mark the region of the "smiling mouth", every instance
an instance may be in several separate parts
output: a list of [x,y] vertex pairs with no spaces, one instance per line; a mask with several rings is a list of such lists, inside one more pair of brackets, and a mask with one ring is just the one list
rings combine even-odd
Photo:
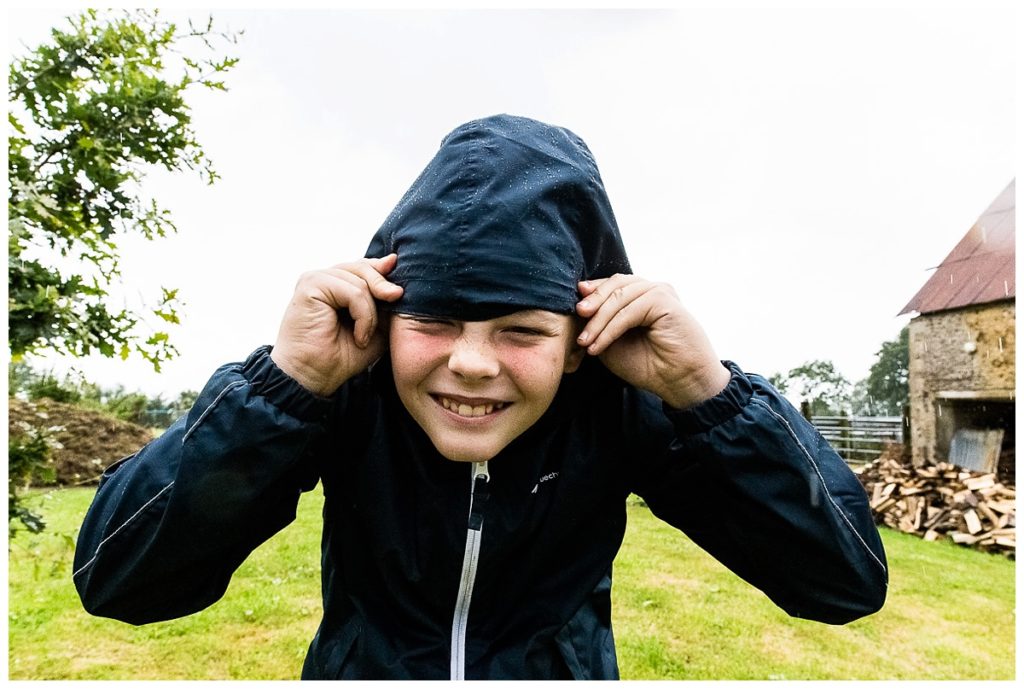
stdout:
[[490,402],[481,404],[473,405],[446,397],[439,395],[434,395],[434,399],[440,403],[444,408],[462,417],[471,418],[488,416],[504,408],[510,404],[506,402]]

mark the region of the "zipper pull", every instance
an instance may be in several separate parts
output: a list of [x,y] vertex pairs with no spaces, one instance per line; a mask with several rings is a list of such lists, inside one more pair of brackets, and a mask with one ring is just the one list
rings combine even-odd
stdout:
[[481,531],[483,520],[482,510],[489,497],[489,485],[490,477],[487,462],[473,463],[473,478],[471,488],[471,508],[468,527],[472,530]]
[[489,494],[489,486],[490,476],[487,462],[473,463],[473,484],[470,495],[485,501]]

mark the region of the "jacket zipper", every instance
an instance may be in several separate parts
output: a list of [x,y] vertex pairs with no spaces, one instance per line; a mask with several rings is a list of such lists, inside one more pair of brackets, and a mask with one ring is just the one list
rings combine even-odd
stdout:
[[467,536],[459,588],[454,613],[451,638],[450,675],[451,680],[465,680],[465,645],[469,611],[477,570],[482,534],[483,518],[483,507],[489,496],[489,482],[490,478],[486,462],[473,463]]

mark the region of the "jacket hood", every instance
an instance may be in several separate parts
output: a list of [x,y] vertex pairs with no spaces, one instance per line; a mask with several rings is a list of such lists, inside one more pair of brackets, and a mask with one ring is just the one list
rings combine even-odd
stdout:
[[583,141],[571,131],[522,117],[499,115],[463,124],[444,137],[439,150],[379,229],[367,249],[366,257],[398,253],[397,266],[387,278],[405,289],[401,300],[380,306],[394,311],[465,320],[485,320],[528,308],[573,314],[578,300],[577,282],[631,271],[608,197],[591,153]]

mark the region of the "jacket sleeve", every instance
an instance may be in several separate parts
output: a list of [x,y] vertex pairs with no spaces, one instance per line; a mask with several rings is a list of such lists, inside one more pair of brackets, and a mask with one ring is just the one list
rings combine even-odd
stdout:
[[322,420],[331,402],[312,395],[275,367],[265,346],[252,354],[244,363],[226,365],[217,371],[200,394],[192,410],[156,440],[106,470],[77,538],[73,579],[84,606],[90,613],[138,624],[180,617],[207,607],[222,596],[234,571],[254,548],[293,520],[300,492],[314,488],[319,477],[311,449],[322,432]]
[[850,469],[807,420],[762,377],[746,374],[731,362],[725,362],[733,376],[723,393],[689,410],[674,410],[650,394],[632,390],[625,406],[629,433],[646,457],[637,457],[634,491],[644,499],[656,516],[679,528],[724,565],[763,592],[790,615],[839,625],[879,610],[885,600],[888,576],[885,554],[869,508],[866,492]]

